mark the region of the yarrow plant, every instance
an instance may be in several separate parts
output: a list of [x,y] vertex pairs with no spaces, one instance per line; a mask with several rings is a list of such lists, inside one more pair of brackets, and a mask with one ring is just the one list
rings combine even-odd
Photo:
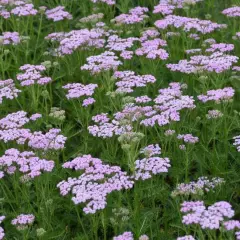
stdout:
[[176,188],[171,194],[173,197],[180,196],[200,195],[202,195],[206,192],[212,191],[216,188],[220,186],[225,183],[224,179],[215,177],[217,178],[210,179],[207,177],[201,177],[196,181],[195,182],[193,181],[188,183],[184,183],[178,184]]
[[114,20],[118,25],[125,24],[129,25],[143,22],[146,17],[145,12],[146,14],[149,10],[147,9],[149,8],[143,7],[138,6],[138,7],[131,9],[128,14],[122,14],[114,18]]
[[73,195],[72,199],[75,204],[85,203],[86,205],[83,210],[87,214],[94,214],[98,210],[104,209],[107,203],[106,199],[109,194],[114,191],[119,191],[124,189],[128,189],[133,187],[133,182],[126,172],[123,172],[120,167],[116,166],[112,166],[105,164],[98,158],[94,158],[90,155],[83,155],[82,157],[78,157],[70,161],[63,164],[63,168],[73,169],[77,171],[83,170],[83,174],[76,178],[70,178],[66,181],[59,182],[57,186],[60,190],[62,196],[72,193]]
[[155,6],[154,5],[154,9],[153,13],[158,14],[156,13],[161,13],[163,15],[169,15],[173,13],[175,9],[180,9],[185,7],[186,6],[190,5],[194,5],[198,2],[204,1],[202,0],[178,0],[174,1],[170,0],[160,0],[159,4]]
[[240,182],[238,178],[240,143],[239,129],[240,55],[239,0],[224,1],[202,0],[91,0],[70,1],[15,0],[0,0],[0,198],[0,239],[57,239],[148,240],[152,239],[203,240],[240,240],[240,223],[239,216]]
[[81,68],[81,70],[85,70],[90,72],[92,75],[101,73],[102,72],[112,70],[117,70],[118,66],[122,65],[122,63],[114,53],[110,51],[108,51],[96,56],[91,56],[87,58],[87,64],[83,65]]
[[3,101],[3,99],[13,99],[17,97],[18,97],[18,96],[21,91],[22,90],[17,89],[13,80],[12,79],[8,79],[6,80],[0,80],[0,103],[4,102]]
[[24,230],[33,224],[34,220],[35,220],[35,216],[32,214],[22,214],[18,215],[15,219],[14,218],[11,222],[12,225],[17,226],[15,227],[19,230]]
[[[5,233],[3,228],[1,226],[0,229],[0,238],[1,240],[4,239]],[[0,225],[2,223],[5,218],[5,216],[0,216]]]
[[47,9],[45,13],[47,18],[53,20],[54,22],[59,21],[66,19],[72,19],[72,15],[70,14],[66,11],[65,12],[65,7],[63,6],[58,6],[58,7],[48,10]]
[[28,179],[32,179],[42,174],[42,172],[50,172],[53,170],[54,166],[54,161],[50,161],[43,159],[41,159],[34,154],[34,152],[27,151],[21,152],[20,152],[16,149],[10,149],[6,150],[4,155],[0,157],[0,161],[1,177],[2,177],[6,174],[13,175],[17,170],[23,174],[21,178],[23,179],[21,180]]
[[23,86],[30,86],[34,84],[44,85],[47,84],[52,81],[51,77],[46,77],[42,76],[42,72],[46,71],[46,67],[42,65],[33,65],[27,64],[22,66],[21,65],[20,70],[24,72],[17,75],[17,80],[19,80],[22,87]]

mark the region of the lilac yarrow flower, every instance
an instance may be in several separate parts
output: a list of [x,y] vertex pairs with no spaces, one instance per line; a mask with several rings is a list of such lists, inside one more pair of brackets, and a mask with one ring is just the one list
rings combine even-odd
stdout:
[[154,145],[154,144],[150,145],[149,145],[145,147],[140,150],[140,153],[144,154],[147,157],[151,157],[156,155],[160,155],[161,153],[161,149],[159,145],[157,144]]
[[128,60],[132,59],[134,52],[133,51],[129,51],[125,50],[121,52],[120,55],[124,60]]
[[56,33],[52,33],[45,37],[46,40],[55,41],[59,42],[59,47],[55,49],[53,49],[53,53],[58,56],[66,55],[71,54],[78,49],[98,48],[102,48],[103,47],[105,43],[105,39],[104,39],[106,34],[105,30],[101,28],[95,28],[91,29],[83,29],[70,31],[69,33],[60,32]]
[[136,160],[135,165],[135,180],[145,180],[153,177],[152,176],[152,175],[156,175],[162,173],[166,173],[168,172],[168,168],[171,166],[169,158],[162,158],[154,156],[154,157],[145,158],[138,160]]
[[134,240],[133,234],[130,232],[124,232],[124,233],[120,235],[113,238],[113,240]]
[[81,170],[85,172],[76,178],[68,178],[68,180],[58,183],[57,187],[60,189],[61,195],[65,196],[71,192],[73,195],[72,200],[74,204],[87,203],[83,210],[87,214],[92,214],[99,210],[104,209],[107,204],[106,199],[109,194],[114,191],[120,191],[120,190],[132,188],[134,183],[131,179],[131,177],[127,175],[127,173],[122,171],[120,167],[116,166],[111,166],[103,163],[100,159],[94,158],[90,155],[83,155],[82,157],[78,157],[70,161],[63,164],[63,168],[68,168],[76,170]]
[[53,128],[48,131],[49,132],[43,133],[41,131],[37,132],[34,132],[30,135],[28,143],[28,146],[35,149],[40,149],[45,151],[50,150],[59,150],[64,148],[65,144],[67,138],[61,134],[60,135],[61,130],[59,129]]
[[9,114],[5,117],[1,119],[0,120],[0,128],[1,130],[6,129],[20,128],[24,126],[26,124],[31,120],[33,121],[35,120],[30,118],[33,116],[27,117],[27,115],[28,113],[24,111],[19,111],[17,112],[11,113]]
[[108,5],[113,5],[117,2],[114,0],[90,0],[94,3],[106,3]]
[[105,71],[116,70],[117,70],[118,66],[122,65],[122,63],[115,54],[114,52],[106,51],[105,52],[99,55],[95,56],[91,56],[87,58],[87,64],[86,64],[81,67],[81,70],[91,71],[89,72],[93,75],[98,74]]
[[238,6],[233,6],[235,7],[231,7],[226,9],[222,11],[222,14],[226,15],[228,17],[240,17],[240,7]]
[[122,52],[132,47],[133,47],[135,41],[139,41],[139,39],[137,38],[132,37],[126,38],[120,38],[118,35],[114,34],[115,35],[110,35],[107,41],[107,45],[105,47],[110,50],[108,51],[113,51]]
[[129,93],[134,91],[133,89],[137,87],[146,87],[147,84],[156,82],[156,78],[154,76],[150,75],[137,75],[132,71],[115,71],[113,77],[118,81],[114,84],[118,87],[116,90],[116,92],[121,93]]
[[9,99],[13,99],[19,96],[17,95],[22,91],[18,89],[17,89],[15,85],[13,80],[12,79],[9,79],[5,80],[0,80],[0,104],[2,103],[4,98]]
[[177,139],[182,140],[183,140],[184,143],[188,143],[193,144],[197,143],[199,140],[199,138],[197,137],[195,137],[191,134],[178,134]]
[[240,221],[236,220],[228,220],[230,221],[225,221],[223,224],[224,228],[228,231],[234,230],[236,229],[240,229]]
[[205,50],[207,52],[214,52],[218,51],[223,52],[228,52],[234,50],[234,44],[218,43],[213,43],[215,44],[211,44],[210,46],[211,47]]
[[[0,226],[0,240],[4,239],[5,234],[4,229]],[[0,216],[0,224],[2,223],[5,218],[5,216]]]
[[54,166],[54,161],[49,160],[41,159],[38,157],[32,152],[28,151],[21,152],[18,150],[13,148],[11,149],[6,150],[4,155],[0,157],[0,168],[2,173],[7,174],[14,174],[17,170],[21,173],[23,174],[21,178],[28,178],[32,179],[42,174],[42,172],[50,172],[53,170]]
[[154,38],[156,39],[141,41],[141,47],[137,49],[136,48],[135,54],[139,56],[146,56],[146,58],[151,59],[159,59],[164,60],[168,59],[169,55],[166,50],[161,47],[167,46],[167,42],[166,41],[159,38]]
[[[132,233],[130,232],[124,232],[124,233],[113,238],[113,240],[134,240],[134,237]],[[146,235],[141,235],[139,238],[139,240],[149,240],[149,237]]]
[[203,34],[211,33],[212,32],[218,29],[226,28],[226,24],[220,24],[212,22],[209,20],[201,20],[197,18],[193,18],[185,17],[174,15],[169,15],[162,19],[155,22],[155,26],[160,29],[165,29],[169,27],[170,26],[172,26],[176,28],[183,28],[184,31],[188,32],[192,30],[194,30]]
[[26,64],[22,66],[21,65],[20,70],[24,72],[22,73],[17,74],[17,80],[19,80],[22,87],[23,86],[30,86],[36,84],[43,85],[47,84],[52,81],[51,77],[46,77],[42,76],[42,74],[45,70],[46,72],[46,67],[42,65],[34,65]]
[[140,96],[135,98],[135,102],[138,103],[147,103],[152,101],[153,100],[149,97],[145,95],[144,96]]
[[156,124],[160,126],[168,125],[172,121],[180,121],[180,111],[184,109],[190,109],[190,110],[195,108],[194,101],[193,97],[183,95],[182,92],[183,85],[179,83],[171,83],[169,88],[161,89],[159,91],[159,95],[154,99],[153,103],[148,101],[149,106],[141,106],[139,102],[126,104],[120,112],[115,113],[112,119],[108,118],[108,122],[99,122],[96,124],[88,127],[89,132],[94,136],[102,137],[105,138],[112,137],[115,135],[119,135],[132,132],[133,128],[132,123],[135,122],[139,122],[141,125],[153,127]]
[[215,101],[217,103],[233,101],[232,100],[235,93],[235,90],[231,87],[226,87],[226,88],[214,90],[208,90],[206,95],[199,95],[198,98],[201,102],[205,103],[209,101]]
[[67,90],[67,96],[66,94],[67,99],[72,99],[85,97],[89,97],[93,95],[95,90],[98,86],[97,84],[89,84],[85,85],[80,83],[70,83],[62,87]]
[[58,150],[64,148],[65,142],[67,138],[60,134],[61,130],[59,129],[50,129],[47,133],[37,132],[32,133],[30,129],[23,128],[25,124],[26,124],[30,121],[35,121],[41,117],[41,114],[34,114],[28,118],[26,112],[22,111],[19,111],[8,115],[0,120],[0,140],[3,140],[4,142],[15,141],[19,144],[24,144],[28,141],[28,146],[36,149],[49,150]]
[[200,36],[199,35],[195,33],[191,33],[190,35],[189,33],[189,38],[193,39],[194,40],[200,40]]
[[54,21],[54,22],[59,21],[66,19],[70,20],[71,18],[72,20],[72,15],[66,11],[65,12],[65,7],[63,6],[56,6],[58,7],[48,10],[47,9],[45,13],[48,20],[49,19],[50,19]]
[[191,235],[185,235],[187,236],[179,237],[178,236],[177,240],[195,240],[195,238]]
[[175,9],[180,9],[184,7],[185,6],[190,5],[194,5],[198,2],[203,1],[203,0],[169,0],[160,0],[159,4],[156,6],[154,6],[153,14],[154,13],[161,13],[163,15],[168,15],[172,14]]
[[15,227],[19,230],[23,230],[27,228],[32,225],[35,219],[35,216],[32,214],[22,214],[18,215],[15,219],[14,218],[11,222],[12,225],[17,226]]
[[234,139],[234,141],[233,145],[236,146],[238,152],[240,152],[240,135],[238,136],[236,136],[232,139]]
[[96,102],[94,98],[90,97],[85,99],[84,98],[82,105],[83,107],[87,107],[95,103]]
[[26,3],[23,1],[16,1],[15,4],[16,6],[11,10],[11,14],[21,17],[22,16],[33,16],[37,14],[38,12],[35,8],[34,10],[34,5],[30,3]]
[[194,109],[195,107],[194,101],[193,97],[189,96],[182,95],[182,90],[183,86],[179,83],[171,83],[169,87],[164,89],[159,89],[159,94],[154,100],[155,105],[151,108],[151,111],[149,108],[149,112],[145,114],[145,119],[144,119],[139,123],[145,126],[149,126],[153,127],[156,124],[160,125],[158,126],[163,126],[168,124],[172,121],[180,121],[180,111],[184,109]]
[[149,11],[148,8],[144,7],[136,7],[132,9],[131,8],[128,14],[122,14],[118,16],[113,19],[118,25],[125,24],[129,25],[132,24],[140,23],[144,21],[144,20],[147,16],[144,14],[147,13]]
[[214,190],[215,188],[220,186],[225,183],[225,180],[221,178],[218,178],[218,177],[210,179],[206,177],[199,177],[197,181],[193,181],[188,183],[184,183],[178,184],[176,188],[170,195],[174,197],[179,196],[202,195],[205,193],[203,192],[208,192]]
[[3,32],[1,36],[0,37],[0,42],[4,45],[15,45],[19,44],[21,40],[20,36],[18,32]]
[[145,180],[153,177],[151,175],[155,175],[168,172],[168,168],[171,167],[169,158],[160,158],[159,156],[161,153],[161,149],[158,144],[154,145],[149,145],[146,147],[141,149],[140,152],[144,154],[145,158],[138,160],[135,161],[135,171],[134,176],[135,180]]
[[217,202],[207,208],[206,207],[202,201],[192,202],[186,202],[185,200],[185,202],[181,204],[181,212],[186,214],[187,215],[183,216],[182,222],[187,225],[196,224],[201,225],[199,226],[203,229],[219,229],[224,220],[228,218],[232,218],[234,215],[234,210],[233,210],[231,205],[227,202],[221,201],[222,202]]
[[142,32],[141,33],[140,41],[143,42],[147,41],[148,40],[154,39],[160,36],[160,35],[159,31],[155,28],[154,27],[152,28],[147,29]]
[[204,72],[202,71],[210,72],[221,73],[228,70],[232,67],[234,63],[237,63],[239,58],[236,56],[230,55],[222,52],[216,51],[218,52],[215,52],[210,55],[198,55],[192,56],[191,55],[190,60],[181,60],[176,64],[166,64],[167,68],[174,72],[178,71],[186,74]]
[[221,111],[217,110],[209,110],[207,114],[206,115],[207,119],[217,119],[223,117],[223,113]]

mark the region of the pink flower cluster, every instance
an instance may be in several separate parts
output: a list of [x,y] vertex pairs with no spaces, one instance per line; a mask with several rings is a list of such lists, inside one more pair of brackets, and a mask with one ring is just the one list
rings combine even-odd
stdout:
[[106,3],[108,5],[113,5],[117,2],[114,0],[90,0],[94,3]]
[[34,5],[30,3],[26,3],[23,1],[16,1],[14,4],[17,6],[15,7],[11,10],[11,14],[21,17],[19,16],[33,16],[37,14],[38,12],[35,8],[34,10]]
[[133,235],[131,232],[124,232],[124,233],[120,235],[113,238],[113,240],[134,240]]
[[154,38],[156,39],[141,41],[141,47],[137,49],[136,49],[135,53],[139,56],[146,56],[146,58],[151,59],[159,59],[164,60],[168,59],[169,55],[166,50],[161,47],[166,46],[167,46],[167,42],[166,41],[159,38]]
[[207,208],[206,207],[202,201],[195,201],[197,202],[191,201],[193,202],[183,202],[181,205],[181,212],[186,214],[187,215],[183,216],[182,222],[187,225],[196,224],[201,225],[199,226],[203,229],[219,229],[224,220],[228,218],[232,218],[234,215],[234,210],[233,210],[231,205],[227,202],[221,201],[222,202],[217,202]]
[[32,225],[35,219],[35,216],[32,214],[21,214],[16,217],[16,218],[11,221],[11,224],[17,227],[17,229],[21,230],[25,229],[29,226]]
[[2,103],[4,98],[9,99],[13,99],[19,96],[17,95],[22,91],[18,89],[17,89],[15,85],[13,80],[12,79],[9,79],[5,80],[0,80],[0,103]]
[[54,21],[55,22],[60,21],[66,19],[72,19],[72,15],[66,11],[65,12],[65,7],[63,6],[56,6],[58,7],[48,10],[47,9],[45,13],[48,20],[49,19],[50,19]]
[[229,52],[233,50],[234,50],[234,44],[218,43],[213,43],[215,44],[211,44],[210,46],[211,47],[205,50],[207,52],[214,52],[218,51],[223,52]]
[[155,175],[168,172],[168,168],[171,167],[169,158],[159,158],[161,157],[157,156],[161,154],[161,149],[158,144],[154,145],[150,145],[142,149],[141,150],[140,152],[145,154],[146,157],[142,159],[138,160],[135,161],[135,180],[140,180],[138,179],[145,180],[153,177],[151,175]]
[[[5,234],[4,229],[0,226],[0,240],[4,239]],[[0,224],[2,223],[5,218],[5,216],[0,216]]]
[[144,7],[136,7],[132,9],[131,9],[128,14],[122,14],[114,18],[115,22],[119,25],[124,24],[134,24],[143,22],[146,17],[145,13],[147,13],[149,11],[148,8]]
[[20,43],[20,37],[18,32],[3,32],[2,34],[4,35],[0,36],[0,41],[2,41],[2,44],[5,45],[16,45]]
[[61,130],[59,129],[51,129],[46,133],[39,132],[35,132],[31,133],[31,130],[22,127],[30,121],[36,121],[42,115],[38,114],[34,114],[29,119],[26,112],[22,111],[19,111],[8,115],[4,118],[0,119],[0,140],[2,140],[6,143],[10,141],[16,141],[17,143],[22,145],[28,142],[28,146],[36,149],[49,150],[58,150],[64,148],[66,137],[60,134]]
[[216,103],[225,102],[231,101],[235,93],[235,90],[231,87],[226,87],[226,88],[214,90],[208,90],[206,95],[200,95],[199,94],[198,99],[204,103],[208,102],[209,101],[215,101]]
[[71,192],[73,195],[72,200],[75,204],[86,203],[86,205],[83,210],[87,214],[92,214],[101,209],[105,208],[107,204],[106,199],[109,194],[114,191],[120,191],[120,190],[132,188],[134,183],[131,179],[127,174],[128,173],[122,171],[120,167],[116,166],[112,166],[105,164],[98,158],[94,158],[90,155],[83,155],[82,157],[78,157],[70,161],[63,164],[63,168],[67,168],[77,170],[81,170],[85,172],[76,178],[69,178],[65,181],[58,183],[57,187],[60,189],[61,195],[65,196]]
[[95,90],[98,86],[97,84],[90,84],[84,85],[80,83],[70,83],[62,87],[67,90],[67,96],[66,94],[67,99],[71,99],[85,97],[89,97],[93,95]]
[[233,138],[234,140],[234,141],[233,145],[237,147],[237,151],[240,152],[240,135],[238,136],[237,136]]
[[31,120],[31,116],[30,118],[27,117],[27,113],[23,111],[19,111],[17,112],[16,112],[9,114],[5,117],[1,119],[0,120],[0,129],[7,129],[20,128],[24,126],[26,124]]
[[103,138],[110,138],[114,136],[115,135],[120,135],[129,132],[131,132],[132,128],[133,127],[129,124],[122,124],[117,120],[115,119],[111,121],[110,118],[108,118],[107,114],[102,113],[93,117],[92,120],[97,124],[88,127],[88,130],[91,135]]
[[135,41],[139,41],[139,39],[134,37],[124,38],[120,38],[118,35],[114,34],[115,35],[110,35],[107,41],[107,43],[106,48],[110,50],[108,51],[112,51],[123,52],[132,47],[133,47]]
[[222,14],[226,15],[228,17],[240,17],[240,7],[238,6],[233,6],[235,7],[231,7],[226,9],[222,11]]
[[105,43],[105,39],[104,39],[106,32],[102,29],[98,28],[94,28],[90,30],[86,29],[76,30],[74,30],[67,33],[62,32],[54,33],[49,34],[45,39],[49,40],[54,42],[55,41],[59,42],[60,46],[56,49],[53,49],[54,54],[58,55],[62,55],[71,54],[75,51],[80,48],[85,49],[91,47],[97,48],[101,48],[103,47]]
[[156,78],[154,76],[150,75],[137,75],[132,71],[115,71],[113,77],[115,78],[113,79],[119,80],[115,83],[117,87],[116,92],[125,93],[129,93],[134,91],[134,88],[139,87],[146,87],[147,84],[156,82]]
[[156,124],[160,126],[168,125],[172,121],[180,121],[180,111],[184,109],[191,109],[195,108],[194,101],[193,97],[187,96],[182,95],[182,89],[184,85],[182,85],[179,83],[171,83],[169,88],[161,89],[159,90],[159,94],[154,101],[155,105],[153,105],[152,101],[149,97],[145,96],[142,98],[137,98],[136,102],[137,104],[148,103],[150,106],[139,106],[133,103],[125,105],[122,110],[122,111],[115,113],[112,120],[105,115],[107,114],[101,114],[93,118],[96,124],[88,127],[89,132],[94,136],[105,138],[113,137],[115,135],[121,135],[127,133],[131,134],[133,130],[132,122],[139,121],[141,125],[153,127]]
[[117,70],[118,66],[122,65],[122,63],[115,54],[114,52],[106,51],[105,52],[99,55],[95,56],[91,56],[87,58],[87,64],[86,64],[81,67],[81,70],[91,71],[90,72],[92,75],[101,73],[101,72],[113,70]]
[[153,27],[148,29],[147,29],[142,32],[141,33],[140,41],[143,42],[147,40],[153,39],[159,37],[160,35],[159,31]]
[[163,15],[167,15],[172,14],[175,9],[179,8],[183,8],[185,6],[183,5],[188,5],[192,4],[193,5],[203,0],[173,0],[160,0],[159,4],[158,5],[154,7],[154,9],[153,13],[161,13]]
[[180,60],[179,63],[175,64],[169,64],[165,65],[172,71],[175,72],[177,71],[188,74],[192,73],[196,73],[205,71],[210,72],[221,73],[230,69],[234,63],[237,63],[239,58],[237,56],[225,54],[225,53],[217,51],[218,52],[215,52],[210,55],[200,55],[192,56],[191,55],[190,60]]
[[197,181],[193,181],[188,183],[184,183],[178,184],[176,188],[172,193],[171,195],[174,197],[179,196],[201,195],[205,193],[203,192],[209,192],[209,191],[214,189],[219,186],[220,186],[224,183],[225,183],[224,179],[220,178],[217,177],[212,179],[208,179],[207,177],[199,177]]
[[153,127],[156,124],[160,126],[163,126],[168,124],[172,121],[180,121],[180,111],[184,109],[194,109],[195,107],[194,101],[193,97],[185,95],[182,94],[182,88],[184,88],[184,86],[179,83],[170,83],[170,85],[168,88],[162,89],[159,90],[159,94],[154,100],[155,105],[152,107],[149,106],[149,110],[145,115],[145,119],[144,119],[139,123],[145,126],[149,126]]
[[206,115],[207,119],[217,119],[222,117],[223,115],[223,113],[221,111],[217,110],[209,110],[207,114]]
[[53,128],[48,131],[49,132],[43,133],[41,131],[37,132],[33,132],[29,137],[28,144],[29,147],[36,149],[40,149],[45,151],[50,150],[60,150],[64,148],[65,144],[67,138],[59,133],[62,131],[59,129],[57,129]]
[[38,157],[32,152],[28,151],[21,152],[18,150],[13,148],[5,151],[5,153],[0,159],[1,179],[4,175],[4,173],[10,174],[14,174],[17,170],[23,174],[22,178],[23,180],[29,178],[33,179],[34,178],[42,174],[42,172],[50,172],[53,170],[54,166],[54,161],[44,160],[46,159],[41,159]]
[[184,143],[188,143],[193,144],[197,143],[199,140],[199,138],[197,137],[195,137],[191,134],[180,134],[176,137],[178,138],[176,139],[183,140]]
[[191,235],[185,235],[187,236],[179,237],[178,236],[177,240],[195,240],[195,238]]
[[[130,232],[124,232],[124,233],[120,235],[113,238],[113,240],[134,240],[133,234]],[[139,238],[139,240],[149,240],[149,237],[146,235],[141,235]]]
[[46,77],[42,76],[42,71],[43,73],[46,69],[46,67],[42,65],[34,65],[26,64],[22,66],[21,65],[20,70],[24,72],[22,73],[17,74],[17,80],[19,80],[22,87],[23,86],[30,86],[35,84],[44,85],[52,81],[51,77]]
[[212,22],[209,20],[201,20],[197,18],[193,18],[185,17],[174,15],[169,15],[164,18],[165,19],[157,20],[154,25],[160,29],[165,29],[169,27],[170,26],[172,26],[176,28],[183,28],[184,31],[189,32],[192,30],[194,30],[203,34],[211,33],[212,32],[218,29],[225,28],[226,28],[226,24],[219,24]]

